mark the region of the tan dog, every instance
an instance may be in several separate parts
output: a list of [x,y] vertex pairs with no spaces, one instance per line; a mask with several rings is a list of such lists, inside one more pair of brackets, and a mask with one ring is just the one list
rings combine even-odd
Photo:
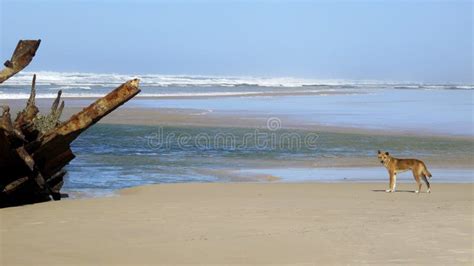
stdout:
[[389,173],[390,180],[389,189],[385,192],[394,192],[396,188],[396,177],[397,173],[404,172],[412,169],[413,174],[418,186],[418,190],[415,191],[415,193],[420,193],[422,184],[420,180],[421,177],[427,186],[427,192],[430,193],[430,184],[427,179],[432,177],[431,173],[428,171],[426,166],[423,161],[415,159],[400,159],[390,156],[388,152],[381,152],[379,149],[378,154],[378,158],[382,164],[386,167]]

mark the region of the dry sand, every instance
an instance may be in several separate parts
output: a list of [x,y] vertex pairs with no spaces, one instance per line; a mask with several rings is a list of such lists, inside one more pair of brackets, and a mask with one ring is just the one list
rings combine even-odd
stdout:
[[177,264],[190,263],[213,264],[263,264],[267,263],[292,264],[394,264],[401,263],[418,264],[473,265],[473,184],[433,184],[433,193],[413,194],[414,184],[399,184],[399,193],[381,193],[387,184],[323,184],[315,183],[301,184],[213,183],[209,184],[189,184],[155,185],[124,190],[120,196],[105,198],[66,200],[0,210],[1,234],[1,265],[28,264],[32,265],[103,264]]

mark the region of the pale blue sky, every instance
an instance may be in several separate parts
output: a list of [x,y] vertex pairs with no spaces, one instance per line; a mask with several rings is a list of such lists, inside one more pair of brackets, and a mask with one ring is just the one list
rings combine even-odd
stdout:
[[43,42],[35,60],[28,69],[34,71],[42,70],[114,73],[135,73],[223,75],[286,76],[326,79],[366,79],[432,82],[473,82],[473,31],[472,27],[473,5],[471,1],[143,1],[39,1],[27,0],[14,1],[0,0],[1,18],[0,23],[0,48],[1,60],[8,59],[18,39],[23,38],[34,39],[41,38]]

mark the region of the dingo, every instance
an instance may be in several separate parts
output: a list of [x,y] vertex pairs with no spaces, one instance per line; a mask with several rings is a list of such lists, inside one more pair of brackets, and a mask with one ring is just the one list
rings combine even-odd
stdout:
[[389,188],[386,192],[395,192],[396,186],[396,177],[397,173],[406,171],[411,170],[416,181],[419,189],[414,192],[418,194],[421,190],[422,182],[421,184],[420,177],[421,177],[427,186],[427,192],[430,193],[430,184],[427,179],[432,177],[431,173],[427,169],[426,165],[421,160],[415,159],[400,159],[390,156],[388,152],[381,152],[379,149],[378,154],[379,161],[388,169],[390,181]]

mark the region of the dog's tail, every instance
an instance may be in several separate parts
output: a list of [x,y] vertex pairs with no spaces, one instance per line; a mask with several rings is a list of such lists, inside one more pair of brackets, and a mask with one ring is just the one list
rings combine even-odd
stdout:
[[432,176],[432,175],[428,170],[425,164],[424,167],[423,174],[429,178],[433,177]]

